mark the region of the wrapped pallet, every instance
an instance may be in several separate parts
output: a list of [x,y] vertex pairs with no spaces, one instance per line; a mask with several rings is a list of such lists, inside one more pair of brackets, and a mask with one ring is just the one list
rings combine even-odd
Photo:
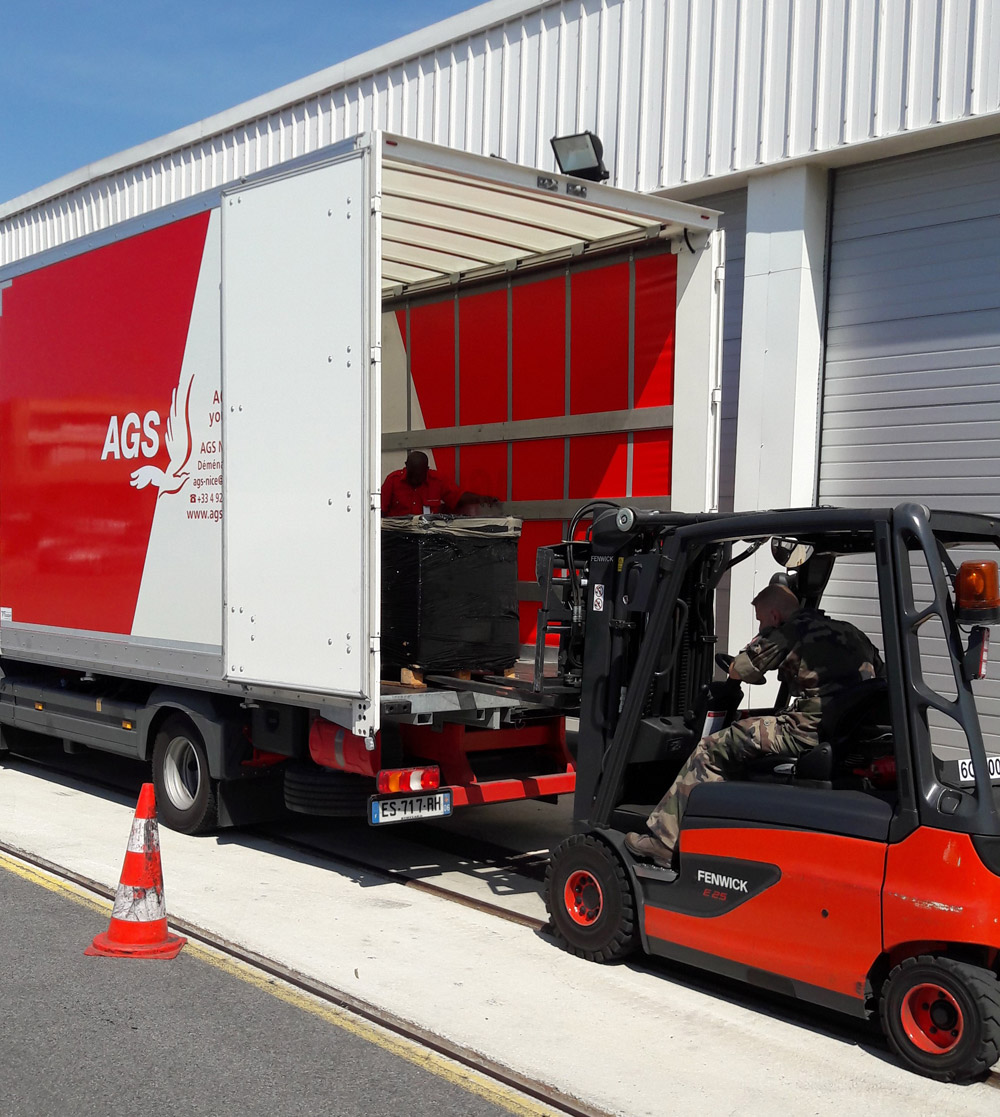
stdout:
[[418,516],[382,519],[382,658],[384,666],[442,672],[468,670],[501,671],[515,662],[519,651],[517,584],[517,546],[522,522],[514,518],[472,518],[440,516]]

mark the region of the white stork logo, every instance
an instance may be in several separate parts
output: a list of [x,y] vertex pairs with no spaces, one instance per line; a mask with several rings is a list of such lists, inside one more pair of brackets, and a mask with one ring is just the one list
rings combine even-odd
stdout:
[[167,419],[165,439],[169,460],[166,470],[150,465],[145,465],[131,473],[130,485],[141,490],[151,484],[159,489],[159,496],[176,493],[180,491],[189,478],[187,467],[191,455],[192,445],[190,425],[190,401],[194,377],[189,380],[183,401],[183,416],[178,412],[178,388],[172,391],[170,412]]

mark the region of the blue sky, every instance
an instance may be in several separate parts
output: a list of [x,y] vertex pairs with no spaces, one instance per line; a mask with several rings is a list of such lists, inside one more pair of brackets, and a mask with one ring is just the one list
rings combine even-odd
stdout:
[[111,0],[0,0],[0,202],[9,200],[80,167],[213,114],[476,5],[474,0],[166,0],[162,4],[116,3]]

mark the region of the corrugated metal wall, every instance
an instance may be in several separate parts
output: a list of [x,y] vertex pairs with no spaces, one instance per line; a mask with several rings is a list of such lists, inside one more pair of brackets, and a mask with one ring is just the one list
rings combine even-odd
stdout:
[[386,48],[386,66],[351,75],[350,63],[321,74],[270,95],[274,106],[242,120],[237,110],[175,134],[164,150],[97,165],[98,177],[64,190],[61,194],[0,218],[0,265],[259,170],[374,126],[522,163],[552,167],[549,137],[591,127],[603,138],[614,185],[646,191],[699,181],[853,143],[1000,110],[1000,9],[979,0],[565,0],[529,6],[512,16],[509,5],[487,4],[449,22],[451,29],[467,21],[468,33],[397,62],[399,46]]
[[[913,499],[934,507],[998,514],[1000,504],[1000,140],[947,148],[841,172],[835,178],[830,263],[828,324],[818,503],[854,506],[892,505]],[[871,563],[838,564],[838,579],[830,586],[829,610],[851,619],[875,635],[878,615]],[[987,679],[975,686],[990,751],[1000,751],[1000,681]],[[932,684],[942,693],[955,692],[942,642],[929,639],[927,667]],[[932,714],[936,740],[961,748],[962,742],[952,724]],[[922,587],[929,584],[925,568],[914,575]]]

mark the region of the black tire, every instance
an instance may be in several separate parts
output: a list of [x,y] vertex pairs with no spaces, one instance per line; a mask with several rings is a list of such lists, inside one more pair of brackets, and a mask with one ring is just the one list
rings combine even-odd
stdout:
[[908,959],[892,970],[883,987],[880,1003],[881,1025],[892,1049],[911,1070],[940,1081],[967,1083],[985,1075],[1000,1057],[1000,982],[992,971],[945,957],[919,956]]
[[171,829],[187,834],[205,833],[216,827],[218,816],[216,786],[210,775],[207,755],[201,735],[188,718],[179,714],[170,716],[164,721],[155,738],[152,760],[152,772],[159,819]]
[[375,784],[371,778],[305,764],[287,764],[284,773],[284,799],[286,808],[296,813],[325,817],[363,817],[367,815],[369,797],[375,792]]
[[634,951],[638,942],[634,897],[622,864],[613,851],[602,841],[589,835],[576,835],[564,841],[552,852],[546,876],[546,902],[552,925],[558,939],[571,952],[590,961],[609,962],[625,957]]

